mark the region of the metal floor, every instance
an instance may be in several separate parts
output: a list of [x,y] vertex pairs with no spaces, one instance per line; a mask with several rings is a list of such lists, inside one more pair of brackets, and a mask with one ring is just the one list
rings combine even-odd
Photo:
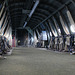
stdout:
[[75,75],[75,56],[73,55],[72,55],[65,53],[57,53],[52,51],[44,50],[33,48],[29,48],[19,47],[18,49],[18,47],[14,49],[12,54],[11,56],[7,56],[6,55],[7,59],[0,59],[0,75]]

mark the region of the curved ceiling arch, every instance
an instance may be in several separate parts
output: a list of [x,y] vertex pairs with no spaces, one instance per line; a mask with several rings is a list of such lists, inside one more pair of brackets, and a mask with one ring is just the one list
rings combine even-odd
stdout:
[[46,2],[42,1],[44,2],[41,2],[41,4],[49,6],[55,9],[56,9],[60,6],[58,6],[52,3]]
[[10,14],[12,15],[10,16],[17,15],[21,15],[23,13],[19,12],[14,12]]
[[[39,12],[39,11],[44,13],[47,14],[51,14],[52,12],[48,10],[40,8],[36,8],[38,9],[34,12]],[[20,11],[21,13],[23,8],[14,8],[10,10],[10,13],[13,13],[15,10],[15,12],[19,12]]]
[[14,8],[10,10],[11,13],[15,11],[16,12],[18,11],[16,10],[21,11],[22,11],[23,8],[19,7],[21,8]]
[[8,6],[9,7],[17,6],[27,4],[23,2],[19,2],[21,3],[13,3]]
[[[39,13],[40,15],[37,16],[37,14],[36,17],[40,16],[39,17],[47,18],[46,17],[48,16],[43,15]],[[45,21],[47,22],[47,24],[50,24],[48,22],[49,21]],[[48,25],[49,29],[51,27]],[[35,16],[34,14],[33,18]],[[43,21],[42,19],[41,23]],[[39,23],[38,22],[38,24],[39,24]]]
[[[32,19],[36,20],[34,19],[41,20],[41,22],[43,18],[41,16],[41,18],[37,16],[36,16]],[[44,23],[44,25],[46,28],[46,30],[50,31],[49,28],[48,24],[46,23]],[[36,24],[35,23],[35,25],[36,25]]]
[[21,17],[21,15],[13,15],[12,18],[17,17]]
[[[37,24],[39,24],[37,23],[42,21],[40,20],[35,19],[33,20],[32,21],[31,25],[34,25],[34,23]],[[39,28],[40,31],[42,31],[42,29],[40,26],[36,28]],[[31,26],[30,28],[32,28]]]
[[[46,25],[47,28],[49,33],[51,30],[50,26],[48,25],[48,22],[46,21],[45,25]],[[54,31],[56,31],[57,34],[57,32],[55,28],[54,22],[51,26]],[[40,17],[38,19],[40,19]],[[37,17],[36,17],[37,18]],[[35,19],[35,18],[34,18]],[[39,26],[40,26],[40,25]],[[49,28],[50,28],[50,29]]]
[[52,11],[52,12],[56,10],[55,8],[49,5],[45,4],[42,4],[42,3],[37,7],[40,8],[47,9]]
[[[14,25],[12,23],[12,26],[14,26],[15,28],[16,24],[17,24],[18,27],[18,23],[20,23],[19,26],[23,26],[24,23],[25,22],[29,22],[31,23],[27,23],[29,27],[32,23],[32,19],[33,21],[36,17],[37,19],[34,24],[41,24],[39,23],[43,21],[44,23],[44,19],[46,19],[47,18],[48,19],[47,17],[51,15],[53,15],[51,14],[55,12],[61,7],[63,7],[61,6],[66,4],[67,5],[65,2],[68,0],[40,0],[38,6],[37,6],[35,11],[34,9],[34,12],[31,17],[28,16],[31,12],[29,14],[25,13],[27,14],[22,13],[23,8],[25,10],[31,10],[32,12],[32,8],[33,9],[36,2],[36,0],[6,0],[7,1],[6,4],[7,13],[8,12],[10,13],[7,15],[9,15],[12,22],[13,23],[17,23],[15,24]],[[49,27],[48,23],[48,20],[46,20],[44,24],[46,23]],[[41,19],[41,21],[37,22],[37,20],[38,20]],[[60,12],[59,10],[60,14],[62,11]],[[48,28],[47,25],[46,28]],[[22,21],[23,23],[21,23]]]
[[43,9],[39,8],[38,7],[34,13],[38,12],[42,12],[42,13],[47,15],[47,16],[51,14],[48,10]]

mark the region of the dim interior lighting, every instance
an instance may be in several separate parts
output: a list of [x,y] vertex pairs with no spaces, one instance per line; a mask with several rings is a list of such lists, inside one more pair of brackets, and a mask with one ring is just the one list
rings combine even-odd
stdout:
[[75,26],[73,25],[71,25],[70,28],[73,33],[75,33]]
[[18,40],[18,43],[20,43],[20,40]]

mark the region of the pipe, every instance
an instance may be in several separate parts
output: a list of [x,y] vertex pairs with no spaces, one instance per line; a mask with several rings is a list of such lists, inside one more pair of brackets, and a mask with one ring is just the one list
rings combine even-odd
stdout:
[[25,27],[26,26],[28,21],[29,21],[35,10],[39,3],[39,0],[36,0],[36,1],[29,15],[29,18],[27,22],[26,21],[23,27]]
[[29,15],[29,17],[31,17],[39,3],[39,0],[36,0],[36,1]]

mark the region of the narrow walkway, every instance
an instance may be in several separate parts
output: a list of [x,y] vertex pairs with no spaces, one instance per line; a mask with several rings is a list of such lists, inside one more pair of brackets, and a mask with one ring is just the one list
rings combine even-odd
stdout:
[[0,59],[0,75],[75,75],[75,57],[74,55],[70,55],[65,53],[56,53],[52,51],[47,51],[34,48],[27,48],[21,47],[19,48],[15,48],[11,56],[7,56],[7,59]]

